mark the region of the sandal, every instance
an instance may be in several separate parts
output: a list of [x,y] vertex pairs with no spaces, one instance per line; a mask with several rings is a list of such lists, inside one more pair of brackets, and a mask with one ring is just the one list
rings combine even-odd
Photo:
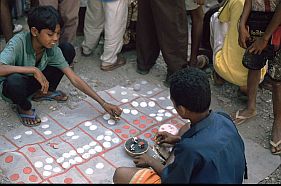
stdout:
[[32,100],[37,102],[46,100],[47,101],[52,101],[63,102],[67,101],[68,97],[66,94],[61,91],[57,90],[59,91],[54,91],[49,93],[51,94],[47,93],[49,94],[42,96],[38,96],[38,97],[34,96],[33,95]]
[[[254,112],[252,115],[248,116],[241,116],[240,113],[241,110],[238,110],[236,113],[234,123],[237,125],[239,125],[243,123],[249,119],[257,115],[257,112]],[[237,119],[241,120],[237,122]]]
[[274,152],[272,149],[271,152],[273,155],[277,155],[281,154],[281,146],[278,151],[278,146],[281,145],[281,140],[280,140],[276,143],[274,143],[274,142],[270,140],[270,146],[271,144],[273,148],[274,146],[273,150],[274,148]]
[[118,55],[117,60],[115,63],[108,65],[101,65],[100,69],[104,71],[111,71],[122,66],[126,64],[126,59],[124,57],[120,56],[119,57]]
[[201,69],[202,69],[208,65],[209,63],[209,58],[205,55],[198,55],[197,58],[197,67]]
[[[35,112],[35,109],[32,109],[32,115],[24,114],[20,113],[18,107],[16,111],[16,112],[19,117],[21,122],[24,126],[31,127],[39,126],[41,124],[41,120]],[[35,122],[37,123],[29,123],[23,119],[30,119],[34,121]]]

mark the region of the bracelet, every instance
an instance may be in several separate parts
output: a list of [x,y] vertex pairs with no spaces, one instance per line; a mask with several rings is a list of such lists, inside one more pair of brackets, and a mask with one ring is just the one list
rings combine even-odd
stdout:
[[105,100],[102,105],[103,108],[107,103]]

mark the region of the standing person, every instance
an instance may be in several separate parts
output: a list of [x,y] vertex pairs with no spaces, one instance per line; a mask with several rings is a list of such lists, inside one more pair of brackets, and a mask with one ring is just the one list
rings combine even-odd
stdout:
[[[210,42],[213,52],[213,62],[214,70],[213,74],[214,78],[214,82],[219,85],[224,83],[224,81],[227,81],[238,86],[239,86],[241,93],[247,94],[247,83],[248,69],[243,66],[242,61],[245,50],[239,46],[238,37],[239,33],[237,29],[237,25],[239,22],[240,16],[242,13],[245,0],[226,0],[219,10],[212,15],[210,21]],[[262,81],[266,72],[266,67],[262,69],[261,75],[259,78],[259,82]]]
[[167,65],[167,75],[164,85],[169,86],[168,79],[171,74],[187,66],[188,33],[187,26],[187,17],[185,7],[185,0],[179,0],[173,1],[169,0],[138,0],[138,13],[136,41],[137,55],[137,72],[143,75],[148,74],[150,69],[154,66],[161,50],[164,60]]
[[[272,81],[272,96],[274,120],[272,128],[272,139],[269,141],[272,146],[271,150],[272,154],[281,154],[281,82],[281,52],[280,47],[281,39],[281,4],[279,0],[247,0],[245,2],[243,11],[239,25],[239,45],[244,48],[247,49],[245,55],[250,58],[242,64],[249,69],[247,87],[248,85],[248,99],[247,108],[244,110],[238,110],[236,114],[236,123],[241,123],[254,116],[257,114],[256,109],[256,99],[259,79],[261,71],[260,69],[265,65],[265,60],[261,61],[252,60],[249,56],[254,55],[259,57],[254,59],[262,58],[264,55],[268,60],[268,67],[269,65],[268,73]],[[265,29],[258,33],[263,33],[257,37],[255,37],[253,43],[248,43],[250,40],[250,36],[253,37],[253,34],[257,33],[254,28],[254,32],[248,31],[247,26],[248,22],[255,17],[250,18],[250,14],[257,16],[255,25],[249,24],[250,29],[254,26],[261,26],[265,24]],[[270,44],[273,45],[276,51],[273,59],[270,58],[270,54],[261,54],[267,50],[268,50]],[[275,12],[272,18],[271,18],[265,22],[266,15],[261,14],[265,12]]]
[[9,42],[1,53],[0,58],[0,93],[5,100],[10,101],[17,105],[17,113],[23,125],[31,127],[39,125],[41,121],[30,101],[29,97],[34,96],[31,98],[35,101],[49,100],[62,101],[67,101],[67,95],[61,91],[56,90],[64,74],[65,74],[70,81],[75,87],[95,100],[112,116],[119,116],[122,112],[120,108],[105,101],[85,82],[73,72],[69,65],[72,64],[75,56],[75,50],[71,44],[67,43],[60,43],[59,48],[57,45],[63,25],[62,20],[58,12],[51,6],[39,6],[31,11],[28,16],[28,25],[31,32],[23,32],[16,35]]
[[80,0],[38,0],[39,4],[39,6],[50,5],[57,9],[58,11],[61,15],[64,22],[64,26],[62,34],[59,42],[61,43],[66,42],[73,44],[74,41],[76,37],[76,33],[78,24],[78,16],[80,5]]
[[190,12],[192,22],[191,35],[191,46],[190,59],[188,62],[189,66],[196,67],[200,68],[201,69],[205,67],[209,62],[209,60],[207,56],[203,55],[198,55],[198,53],[202,36],[203,28],[204,13],[203,10],[202,5],[206,4],[205,3],[205,0],[195,0],[197,1],[191,0],[185,0],[186,9],[189,14]]
[[23,29],[23,26],[19,24],[13,24],[12,16],[11,11],[12,13],[12,6],[14,2],[15,4],[15,0],[0,0],[0,5],[1,9],[0,14],[0,21],[1,31],[2,31],[6,42],[8,42],[13,36],[13,34],[15,34],[19,32]]
[[204,71],[191,67],[176,72],[171,76],[170,85],[170,93],[172,102],[180,117],[191,120],[190,129],[188,129],[189,124],[184,125],[179,135],[173,135],[167,132],[159,132],[156,136],[156,140],[158,144],[166,143],[174,145],[172,155],[165,166],[153,158],[145,154],[134,157],[134,162],[138,168],[120,167],[116,169],[113,178],[113,183],[130,183],[134,184],[139,183],[175,183],[187,184],[191,183],[202,184],[236,183],[241,184],[243,181],[243,176],[246,169],[245,149],[243,141],[237,130],[236,126],[228,115],[224,113],[219,113],[209,110],[211,99],[211,92],[208,78]]
[[105,71],[111,71],[119,67],[123,66],[126,62],[125,58],[120,55],[121,50],[123,45],[123,37],[125,32],[127,19],[128,9],[128,0],[115,0],[111,1],[105,0],[89,0],[87,6],[85,18],[84,33],[85,38],[82,44],[82,55],[88,56],[92,53],[92,49],[96,47],[100,38],[101,33],[104,29],[104,50],[101,56],[101,60],[102,62],[100,68]]

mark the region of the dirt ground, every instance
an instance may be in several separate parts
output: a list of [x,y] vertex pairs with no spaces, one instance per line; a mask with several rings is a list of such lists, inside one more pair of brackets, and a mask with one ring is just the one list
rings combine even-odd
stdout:
[[[82,42],[83,36],[79,36],[76,41],[77,51],[76,61],[74,71],[82,77],[92,87],[97,91],[105,90],[113,87],[117,85],[127,86],[130,85],[139,79],[143,79],[163,87],[163,82],[166,75],[166,67],[161,55],[160,55],[156,64],[152,69],[148,75],[140,75],[135,71],[136,67],[136,55],[135,51],[128,52],[124,54],[127,59],[127,63],[126,65],[111,72],[105,72],[100,70],[99,67],[100,63],[99,56],[102,52],[102,45],[100,44],[94,54],[88,57],[84,57],[80,55],[79,45]],[[269,142],[271,135],[271,129],[273,120],[271,92],[260,88],[258,92],[257,107],[259,118],[263,122],[257,122],[256,127],[252,122],[251,125],[245,123],[238,127],[239,131],[244,136],[254,141],[269,150]],[[233,114],[237,109],[246,107],[246,100],[239,94],[238,87],[227,83],[221,86],[214,86],[212,78],[212,65],[204,69],[207,74],[209,74],[212,92],[213,95],[218,98],[219,102],[216,106],[229,113]],[[12,117],[13,115],[10,105],[1,100],[0,101],[0,136],[15,128],[19,127],[19,124],[16,125],[10,124],[15,122],[17,118]],[[74,88],[69,81],[64,77],[59,87],[59,89],[69,93],[71,99],[64,105],[71,107],[86,96]],[[273,173],[260,182],[262,184],[281,184],[281,166],[279,166]],[[58,108],[63,107],[60,104],[52,102],[44,102],[40,103],[34,103],[34,106],[43,110],[48,110],[51,106]],[[9,183],[9,180],[2,174],[0,169],[0,183]],[[4,45],[3,38],[1,38],[1,45],[0,49],[2,49]],[[20,22],[24,23],[24,18]]]

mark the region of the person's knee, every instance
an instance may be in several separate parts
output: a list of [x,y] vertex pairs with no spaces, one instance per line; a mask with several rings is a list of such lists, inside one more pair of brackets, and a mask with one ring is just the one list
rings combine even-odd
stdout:
[[113,176],[113,182],[116,183],[123,183],[124,177],[128,176],[127,175],[126,171],[127,169],[128,168],[120,167],[116,169]]
[[22,80],[24,77],[24,75],[16,73],[15,73],[13,74],[12,74],[8,76],[7,76],[6,80],[6,84],[10,87],[16,87],[14,88],[19,87],[20,87],[21,83],[22,85]]
[[59,48],[60,48],[62,52],[64,57],[70,66],[71,63],[72,64],[74,59],[76,55],[75,49],[73,45],[67,42],[64,42],[59,44]]
[[116,169],[113,176],[113,181],[114,183],[118,183],[119,182],[120,174],[121,176],[123,171],[121,170],[124,168],[120,167]]

